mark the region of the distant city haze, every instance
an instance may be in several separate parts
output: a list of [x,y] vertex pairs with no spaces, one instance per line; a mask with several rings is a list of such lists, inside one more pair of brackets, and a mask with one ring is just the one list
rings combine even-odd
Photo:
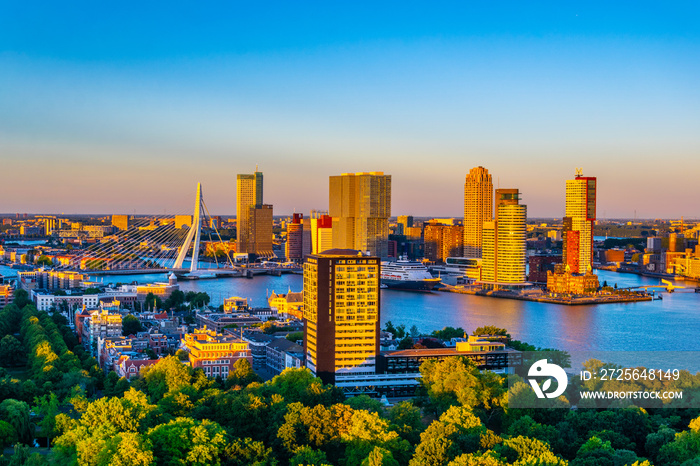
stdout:
[[76,6],[48,2],[39,9],[20,2],[2,7],[0,27],[0,212],[170,214],[192,212],[197,182],[201,182],[206,203],[213,215],[236,215],[236,173],[265,172],[265,203],[273,205],[275,215],[328,209],[328,179],[333,174],[377,171],[392,176],[391,215],[463,217],[465,176],[472,167],[484,166],[493,177],[493,188],[518,188],[529,217],[564,217],[565,182],[579,168],[598,179],[597,218],[700,218],[700,30],[696,23],[700,5],[590,2],[533,5],[517,2],[493,5],[387,3],[242,5],[214,2],[201,5],[140,5],[136,15],[128,4],[107,6],[95,1]]

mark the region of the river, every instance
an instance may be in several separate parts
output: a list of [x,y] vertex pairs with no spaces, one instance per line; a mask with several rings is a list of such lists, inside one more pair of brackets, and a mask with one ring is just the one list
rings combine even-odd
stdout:
[[[700,294],[684,289],[671,293],[663,292],[664,299],[644,302],[570,306],[441,292],[419,293],[383,289],[381,293],[381,325],[390,320],[396,325],[405,324],[407,329],[415,324],[421,332],[428,332],[448,326],[461,327],[470,332],[479,326],[492,325],[507,329],[513,338],[542,347],[556,348],[572,352],[603,351],[700,351]],[[302,275],[286,274],[279,277],[261,275],[252,279],[228,278],[179,282],[182,291],[208,292],[214,305],[220,305],[225,297],[238,296],[248,298],[250,305],[260,307],[268,305],[266,298],[272,291],[279,293],[302,290]],[[658,279],[599,270],[598,274],[601,282],[605,281],[620,288],[660,284]],[[135,280],[141,282],[166,281],[166,274],[107,276],[95,277],[96,281],[128,283]],[[693,356],[689,362],[684,362],[684,368],[700,371],[700,358]],[[677,285],[692,287],[697,284],[677,281]],[[4,272],[0,267],[0,274],[8,275],[9,269]]]

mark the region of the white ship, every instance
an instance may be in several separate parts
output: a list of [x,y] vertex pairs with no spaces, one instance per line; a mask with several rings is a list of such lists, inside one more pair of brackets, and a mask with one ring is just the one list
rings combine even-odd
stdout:
[[413,261],[401,260],[395,262],[382,262],[381,275],[381,284],[391,289],[398,289],[418,291],[432,291],[441,280],[438,278],[433,278],[426,267],[422,263]]

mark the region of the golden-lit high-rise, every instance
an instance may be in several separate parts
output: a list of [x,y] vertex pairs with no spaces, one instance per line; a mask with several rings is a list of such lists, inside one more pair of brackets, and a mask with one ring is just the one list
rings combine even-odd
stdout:
[[464,191],[464,257],[482,258],[482,233],[484,222],[488,222],[492,220],[493,207],[493,190],[492,177],[484,167],[479,166],[471,169],[466,176]]
[[116,227],[120,230],[128,230],[129,226],[129,216],[127,215],[112,215],[112,225]]
[[331,176],[329,182],[329,213],[333,220],[332,228],[333,248],[359,250],[383,258],[388,258],[388,244],[389,224],[388,220],[391,215],[391,175],[385,175],[381,172],[362,172],[353,174],[343,174],[339,176]]
[[307,256],[304,268],[304,346],[307,367],[325,383],[336,383],[338,377],[367,375],[376,373],[376,360],[379,348],[380,297],[379,293],[380,261],[378,257],[363,256],[360,251],[332,249],[320,254]]
[[592,269],[593,234],[593,227],[596,217],[596,197],[597,179],[593,177],[583,177],[579,170],[574,180],[566,180],[566,201],[563,234],[563,264],[569,268],[570,273],[586,273]]
[[272,206],[263,204],[263,173],[257,171],[253,174],[237,174],[237,252],[242,253],[255,254],[259,256],[272,256],[272,225],[273,221]]
[[493,284],[497,287],[505,287],[524,283],[526,279],[526,271],[527,209],[525,205],[519,204],[520,195],[518,189],[497,189],[496,194],[496,214],[493,221],[484,222],[483,229],[483,246],[482,281]]

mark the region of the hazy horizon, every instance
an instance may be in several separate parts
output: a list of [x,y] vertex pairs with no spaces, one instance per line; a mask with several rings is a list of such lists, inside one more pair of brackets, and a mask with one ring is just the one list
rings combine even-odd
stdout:
[[699,218],[700,189],[700,30],[696,25],[700,5],[691,3],[658,4],[650,2],[468,5],[456,1],[427,6],[412,2],[333,4],[328,3],[241,5],[218,2],[197,5],[175,2],[132,6],[79,2],[71,6],[46,2],[40,7],[19,3],[0,6],[0,153],[3,175],[0,190],[0,210],[14,212],[185,213],[193,208],[196,183],[201,182],[210,211],[235,214],[235,174],[252,173],[257,165],[265,177],[264,201],[283,213],[328,208],[328,177],[346,172],[381,171],[392,176],[392,215],[462,216],[464,177],[473,166],[485,166],[493,176],[494,187],[519,188],[530,217],[563,217],[565,184],[580,166],[586,176],[598,177],[598,218]]

